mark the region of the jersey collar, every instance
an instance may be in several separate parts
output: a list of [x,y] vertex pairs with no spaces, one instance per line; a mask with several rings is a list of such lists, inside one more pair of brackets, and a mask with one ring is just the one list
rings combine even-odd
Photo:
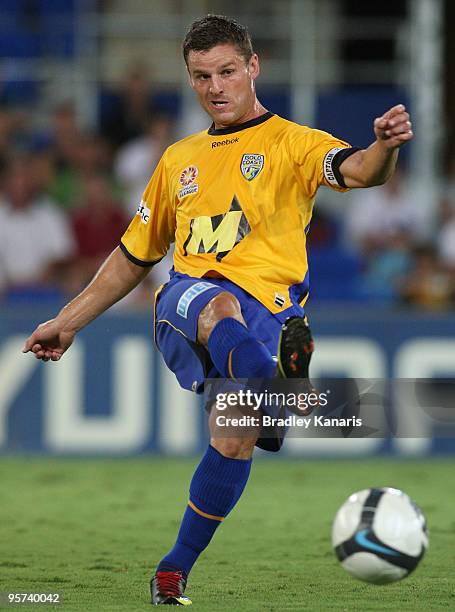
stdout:
[[248,121],[231,127],[215,129],[213,122],[207,133],[214,136],[231,134],[260,124],[266,121],[272,117],[275,114],[269,111],[264,114],[260,116]]

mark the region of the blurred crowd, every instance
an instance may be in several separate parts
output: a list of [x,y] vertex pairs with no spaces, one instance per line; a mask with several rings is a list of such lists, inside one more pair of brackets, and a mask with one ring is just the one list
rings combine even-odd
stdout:
[[412,305],[425,309],[447,309],[455,304],[455,157],[442,189],[440,202],[435,202],[437,221],[434,235],[429,238],[426,226],[427,221],[415,205],[412,196],[412,191],[405,173],[399,166],[392,178],[383,186],[371,189],[353,191],[346,219],[345,238],[350,247],[355,249],[362,259],[362,290],[366,299]]
[[[115,247],[135,212],[145,186],[165,148],[176,139],[176,118],[155,104],[148,81],[137,71],[131,71],[113,94],[109,109],[100,118],[96,131],[81,130],[72,100],[64,101],[51,110],[44,129],[36,129],[31,112],[19,112],[5,106],[0,108],[0,300],[5,304],[34,303],[38,300],[70,298],[89,282],[102,262]],[[400,169],[384,187],[354,191],[345,197],[343,217],[333,217],[317,206],[309,237],[310,264],[315,299],[380,302],[395,305],[405,304],[426,309],[448,309],[455,304],[455,157],[449,168],[438,209],[439,225],[433,240],[429,242],[411,196],[406,174]],[[130,307],[140,307],[149,303],[155,285],[161,283],[172,262],[169,257],[125,303]]]
[[[148,82],[137,72],[132,72],[115,94],[108,113],[101,117],[96,131],[81,130],[72,100],[61,102],[50,112],[45,131],[34,128],[32,114],[0,106],[0,293],[3,303],[24,303],[56,298],[64,300],[74,295],[89,282],[103,261],[116,246],[136,210],[144,189],[163,151],[174,139],[174,118],[154,105]],[[154,285],[162,282],[163,270],[151,275],[149,280],[126,301],[130,305],[140,305],[149,299]]]

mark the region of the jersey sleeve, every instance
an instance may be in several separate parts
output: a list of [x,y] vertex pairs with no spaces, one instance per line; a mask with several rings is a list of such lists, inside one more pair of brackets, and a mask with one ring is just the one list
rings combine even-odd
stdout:
[[299,126],[291,133],[289,142],[290,154],[295,166],[295,170],[300,182],[304,184],[311,196],[315,195],[318,188],[322,185],[327,186],[339,191],[348,191],[339,169],[342,161],[358,150],[346,142],[336,138],[324,131]]
[[175,203],[172,197],[166,169],[166,154],[164,154],[157,166],[146,188],[136,213],[121,240],[120,246],[125,255],[136,264],[142,266],[152,266],[165,256],[175,236]]

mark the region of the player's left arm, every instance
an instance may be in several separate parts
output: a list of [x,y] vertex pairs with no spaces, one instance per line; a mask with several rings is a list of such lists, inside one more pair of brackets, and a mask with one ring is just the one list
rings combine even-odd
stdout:
[[393,173],[396,165],[399,149],[402,145],[411,140],[413,136],[411,120],[404,105],[400,104],[395,106],[374,121],[374,131],[377,139],[367,149],[356,151],[341,163],[339,170],[347,187],[353,188],[364,187],[369,187],[385,183]]

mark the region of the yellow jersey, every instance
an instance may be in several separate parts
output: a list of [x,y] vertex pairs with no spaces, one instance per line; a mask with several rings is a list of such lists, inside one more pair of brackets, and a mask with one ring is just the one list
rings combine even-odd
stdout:
[[146,188],[137,212],[121,240],[121,247],[126,256],[139,265],[153,265],[167,253],[171,243],[175,241],[174,270],[192,277],[218,276],[227,278],[253,296],[273,313],[281,312],[296,302],[303,304],[308,294],[308,267],[306,251],[306,234],[309,228],[314,200],[319,186],[324,185],[343,191],[347,189],[339,172],[340,152],[343,159],[357,149],[325,132],[299,125],[269,112],[259,117],[235,127],[200,132],[175,143],[166,150]]

